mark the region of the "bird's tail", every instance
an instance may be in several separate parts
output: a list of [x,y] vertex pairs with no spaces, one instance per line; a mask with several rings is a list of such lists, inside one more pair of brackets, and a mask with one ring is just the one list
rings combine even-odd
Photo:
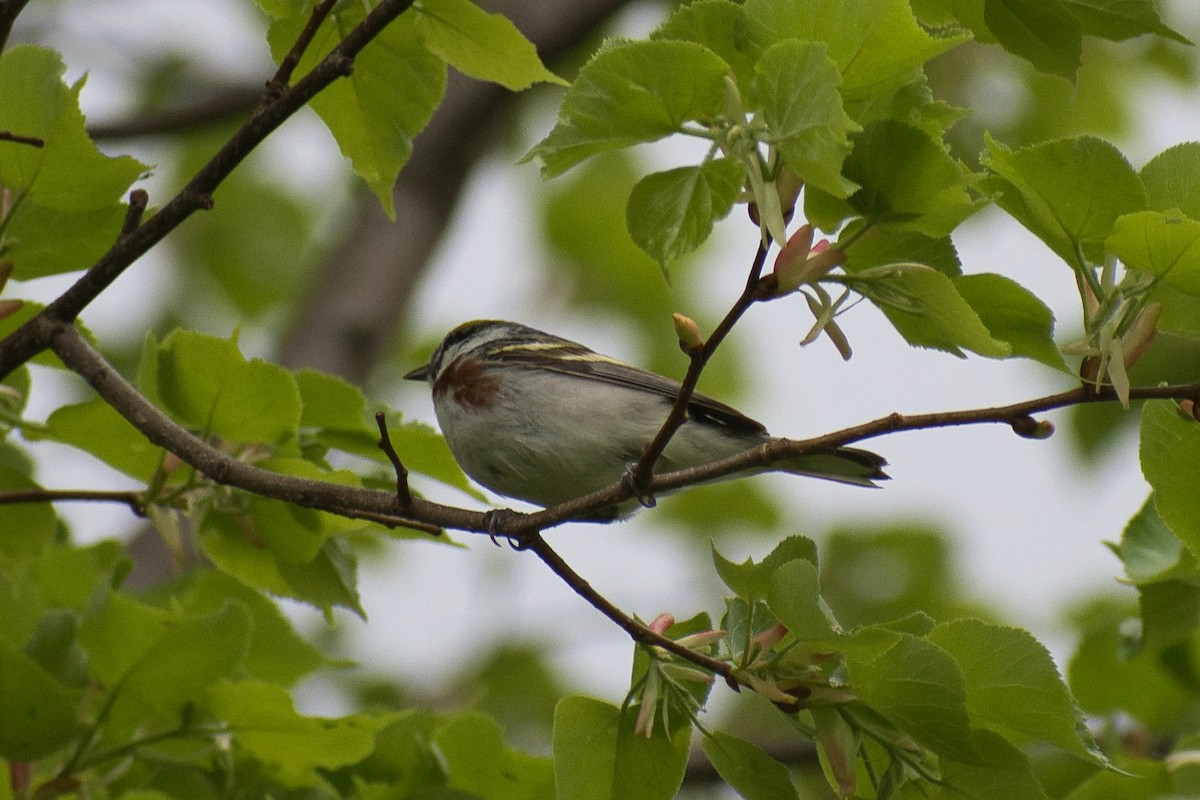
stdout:
[[789,473],[825,479],[847,484],[871,487],[877,486],[876,481],[890,478],[882,469],[887,463],[884,458],[872,452],[855,448],[839,448],[833,451],[808,454],[778,462],[772,468]]

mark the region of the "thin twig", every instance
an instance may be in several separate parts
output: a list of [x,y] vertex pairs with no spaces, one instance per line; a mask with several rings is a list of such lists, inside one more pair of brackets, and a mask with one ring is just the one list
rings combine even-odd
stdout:
[[29,136],[18,134],[8,131],[0,131],[0,141],[8,141],[21,144],[29,145],[37,148],[41,148],[45,146],[45,140],[39,137]]
[[272,99],[286,90],[291,80],[292,75],[319,28],[334,6],[336,0],[325,0],[314,8],[303,30],[293,45],[283,58],[276,73],[266,85],[267,90],[266,99]]
[[127,211],[119,237],[129,236],[140,224],[149,201],[148,194],[143,188],[131,190]]
[[144,498],[141,492],[129,491],[29,489],[0,491],[0,505],[73,501],[84,502],[110,502],[126,504],[137,516],[144,516]]
[[760,277],[767,253],[767,244],[760,241],[744,290],[730,310],[706,340],[701,349],[689,351],[690,363],[673,406],[656,435],[644,448],[630,475],[632,486],[640,498],[647,489],[655,466],[673,436],[687,419],[687,409],[704,368],[716,349],[724,340],[735,324],[750,306],[761,297],[758,290]]
[[390,529],[400,527],[410,529],[436,537],[445,535],[444,529],[432,524],[392,514],[381,514],[370,512],[361,512],[351,509],[345,509],[336,513],[347,518],[359,519],[375,523]]
[[393,467],[396,478],[396,497],[401,508],[406,509],[412,506],[413,498],[408,482],[409,473],[401,461],[392,444],[387,428],[385,414],[380,410],[375,416],[380,435],[380,439],[377,445],[389,459]]
[[632,639],[643,645],[659,647],[672,653],[715,674],[721,675],[729,686],[736,691],[741,687],[733,674],[734,670],[732,665],[697,652],[653,631],[621,610],[593,587],[562,558],[539,533],[533,533],[519,538],[519,549],[531,551],[574,591],[591,605],[628,633]]

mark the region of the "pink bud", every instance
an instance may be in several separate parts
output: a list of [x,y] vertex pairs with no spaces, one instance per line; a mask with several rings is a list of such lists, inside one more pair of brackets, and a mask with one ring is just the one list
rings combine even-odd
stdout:
[[825,755],[829,768],[837,783],[839,796],[848,797],[855,794],[857,781],[855,767],[859,746],[858,738],[847,722],[836,709],[824,707],[810,709],[815,725],[818,742]]
[[677,639],[677,643],[691,649],[695,649],[713,644],[725,638],[727,632],[720,630],[709,630],[688,635]]
[[659,635],[665,635],[666,631],[675,624],[675,619],[672,614],[662,613],[657,616],[647,627],[653,632]]
[[1123,362],[1126,369],[1131,368],[1140,358],[1153,342],[1156,337],[1158,321],[1161,315],[1162,303],[1151,303],[1140,312],[1122,339],[1124,354]]
[[779,295],[791,293],[803,284],[813,282],[837,266],[845,262],[846,256],[844,252],[834,247],[825,239],[813,243],[813,230],[811,224],[804,224],[796,231],[777,255],[774,267],[773,274],[777,282],[774,294]]
[[786,294],[795,290],[803,282],[795,279],[797,275],[805,270],[805,263],[813,246],[814,231],[811,225],[806,223],[798,228],[791,236],[776,256],[773,272],[778,281],[777,294]]
[[776,624],[762,631],[752,638],[752,644],[761,652],[769,651],[776,644],[787,634],[787,629],[781,622]]
[[0,319],[10,316],[20,310],[24,305],[24,301],[17,299],[5,299],[0,301]]

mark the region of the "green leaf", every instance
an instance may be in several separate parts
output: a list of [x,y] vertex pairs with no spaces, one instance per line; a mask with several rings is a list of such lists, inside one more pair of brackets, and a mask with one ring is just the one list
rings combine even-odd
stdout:
[[147,168],[129,156],[111,158],[100,153],[88,136],[78,102],[83,79],[68,88],[61,80],[66,67],[57,53],[29,45],[17,45],[0,55],[0,130],[44,140],[42,148],[15,142],[0,142],[0,184],[12,192],[11,210],[0,224],[0,255],[14,262],[14,277],[23,280],[90,267],[114,242],[124,220],[125,206],[120,197]]
[[[224,299],[231,303],[242,318],[261,318],[273,309],[286,316],[288,304],[297,302],[310,283],[310,276],[322,253],[318,210],[307,198],[282,190],[277,176],[251,168],[235,170],[212,194],[217,213],[192,215],[186,224],[172,233],[179,273],[174,287],[178,297],[191,297],[197,291],[205,292],[204,303],[218,302],[210,282],[215,280]],[[230,133],[222,126],[202,137],[191,137],[185,157],[170,170],[187,176],[200,170]]]
[[890,93],[866,98],[846,105],[847,112],[855,121],[864,126],[883,120],[891,120],[903,123],[922,130],[936,141],[941,141],[947,132],[954,124],[970,115],[969,110],[951,105],[941,100],[936,100],[924,72],[915,74],[910,81]]
[[1141,211],[1117,218],[1107,244],[1109,249],[1128,267],[1163,278],[1166,284],[1179,291],[1192,296],[1200,296],[1200,222],[1173,212]]
[[672,262],[694,250],[709,236],[714,222],[728,215],[740,191],[744,177],[744,165],[735,159],[720,158],[707,161],[698,166],[683,167],[648,175],[635,185],[629,197],[626,213],[627,224],[633,240],[666,271]]
[[109,584],[113,582],[114,574],[122,570],[127,563],[123,546],[115,540],[106,540],[86,547],[55,544],[49,545],[31,565],[31,576],[36,582],[40,595],[46,606],[82,610],[89,600],[95,587],[102,582]]
[[1186,142],[1174,146],[1157,155],[1142,168],[1140,176],[1145,188],[1149,209],[1164,212],[1176,209],[1191,219],[1200,219],[1200,142]]
[[157,392],[168,411],[184,425],[234,441],[280,443],[295,438],[301,419],[300,393],[292,376],[282,367],[255,359],[247,361],[239,351],[234,341],[224,340],[185,330],[175,330],[162,342],[157,355]]
[[[433,478],[447,485],[460,490],[477,499],[482,499],[483,495],[473,487],[453,457],[443,436],[427,424],[416,422],[411,422],[389,428],[389,437],[398,453],[402,453],[406,468]],[[374,457],[384,458],[376,446]]]
[[[54,540],[56,533],[56,516],[49,503],[16,503],[0,505],[0,558],[7,567],[27,561],[37,556]],[[18,490],[23,491],[41,489],[33,482],[21,471],[12,467],[0,466],[0,491]]]
[[[328,127],[343,154],[350,159],[354,169],[376,195],[390,218],[395,214],[392,192],[399,171],[411,155],[413,138],[425,127],[444,95],[446,78],[444,61],[427,50],[416,28],[415,14],[404,14],[387,26],[355,59],[353,74],[347,79],[337,80],[309,102]],[[362,4],[342,4],[318,30],[300,62],[296,74],[304,74],[337,45],[344,31],[359,23],[366,12]],[[267,36],[276,61],[286,54],[300,34],[310,15],[303,13],[273,21]]]
[[747,800],[785,800],[799,797],[791,779],[788,769],[756,746],[740,738],[718,731],[701,738],[701,745],[712,766],[737,793]]
[[419,790],[440,789],[445,787],[445,766],[432,746],[433,735],[442,720],[439,716],[425,709],[412,708],[387,715],[390,719],[375,733],[373,753],[355,765],[355,772],[365,781],[388,785],[392,797],[416,796]]
[[[850,243],[846,249],[847,261],[844,267],[848,273],[856,273],[872,267],[900,263],[919,263],[953,277],[961,274],[961,263],[956,249],[950,237],[931,238],[911,231],[882,230],[878,228],[872,228]],[[844,241],[858,234],[865,225],[861,222],[848,225],[839,235],[839,240]]]
[[133,719],[145,709],[174,713],[187,702],[195,700],[213,682],[232,673],[241,663],[249,641],[251,620],[245,608],[235,601],[228,601],[212,613],[197,615],[174,614],[163,612],[112,593],[100,599],[86,616],[80,631],[80,641],[89,652],[89,666],[93,674],[118,696],[109,717],[122,721]]
[[802,640],[828,637],[836,633],[831,613],[820,596],[817,566],[811,562],[800,558],[783,564],[772,574],[767,594],[767,601],[771,611],[791,634]]
[[726,88],[723,80],[729,66],[711,50],[690,42],[660,40],[635,42],[609,41],[582,69],[563,99],[555,128],[524,157],[541,159],[545,176],[556,176],[596,153],[658,140],[678,131],[685,121],[712,118],[723,110]]
[[457,715],[435,733],[434,743],[448,768],[448,785],[453,789],[491,800],[531,800],[554,797],[554,768],[550,759],[531,756],[509,748],[504,742],[499,724],[483,714],[476,712]]
[[787,166],[808,184],[838,197],[845,197],[858,187],[842,176],[842,166],[850,151],[849,135],[861,129],[844,113],[840,91],[841,75],[822,44],[790,40],[775,44],[766,51],[756,64],[756,76],[751,87],[751,99],[761,110],[772,139]]
[[743,5],[750,41],[761,41],[764,48],[773,43],[790,39],[824,42],[832,59],[843,73],[842,93],[850,101],[887,93],[907,83],[923,64],[966,40],[965,36],[932,37],[920,26],[906,0],[866,0],[849,4],[841,0],[808,0],[804,2],[789,0],[749,0]]
[[970,742],[975,756],[970,759],[943,758],[940,762],[942,783],[946,786],[946,797],[969,797],[981,800],[1011,800],[1016,797],[1025,800],[1050,800],[1026,755],[1000,736],[986,729],[971,732]]
[[1183,416],[1174,402],[1165,400],[1146,401],[1142,413],[1140,447],[1140,459],[1143,473],[1155,492],[1155,505],[1162,519],[1179,538],[1187,545],[1194,555],[1200,553],[1200,492],[1196,491],[1194,478],[1197,466],[1200,462],[1200,424]]
[[968,762],[977,758],[971,742],[971,727],[967,709],[967,686],[963,675],[952,656],[932,642],[907,634],[893,634],[896,642],[876,657],[869,659],[851,656],[848,661],[850,684],[860,699],[917,741],[940,755]]
[[78,404],[61,406],[53,411],[47,420],[46,427],[50,438],[87,452],[116,469],[142,481],[149,481],[161,464],[164,451],[150,442],[109,404],[98,397]]
[[1162,519],[1151,496],[1139,511],[1129,522],[1115,551],[1122,561],[1127,579],[1137,587],[1178,578],[1193,579],[1197,574],[1197,563],[1195,558]]
[[10,761],[32,761],[50,754],[61,748],[82,731],[83,725],[75,709],[80,693],[64,686],[53,678],[27,655],[17,651],[7,643],[0,641],[0,718],[5,721],[0,727],[0,757]]
[[1177,777],[1177,770],[1172,770],[1168,761],[1162,759],[1144,758],[1128,758],[1121,762],[1122,772],[1102,771],[1081,783],[1069,794],[1069,800],[1150,800],[1154,798],[1178,798],[1179,783]]
[[[331,531],[326,525],[321,512],[280,501],[257,497],[248,499],[248,507],[238,517],[244,533],[255,539],[256,546],[267,548],[282,564],[304,564],[310,562],[318,555]],[[265,469],[276,465],[264,464]]]
[[289,687],[302,677],[330,662],[320,650],[297,633],[276,603],[225,574],[211,569],[194,572],[180,601],[182,609],[192,615],[210,614],[222,608],[227,601],[234,600],[248,613],[252,623],[249,643],[242,664],[248,676],[267,682]]
[[1106,619],[1089,625],[1069,662],[1067,671],[1070,687],[1081,708],[1089,714],[1106,715],[1123,712],[1132,716],[1153,731],[1162,732],[1177,730],[1187,717],[1193,691],[1166,670],[1159,652],[1133,649],[1126,631],[1121,630],[1127,618],[1124,613],[1106,612]]
[[1014,151],[989,138],[983,162],[991,174],[988,187],[999,193],[997,203],[1070,265],[1078,268],[1077,246],[1091,263],[1102,263],[1105,244],[1119,216],[1146,209],[1146,195],[1139,178],[1122,154],[1112,145],[1099,139],[1084,136],[1042,143]]
[[234,730],[234,742],[257,759],[286,785],[295,787],[324,785],[324,779],[319,771],[334,769],[358,762],[369,754],[373,748],[375,732],[385,718],[372,719],[359,715],[336,718],[307,717],[295,713],[290,695],[280,687],[249,681],[223,681],[211,686],[208,691],[208,703],[214,713]]
[[885,120],[871,124],[853,138],[854,148],[844,165],[844,176],[861,187],[845,201],[819,191],[806,191],[806,213],[814,224],[825,230],[833,230],[846,218],[856,214],[889,231],[912,231],[934,238],[944,237],[981,206],[967,192],[969,172],[924,131],[895,121]]
[[364,431],[373,432],[374,428],[366,424],[366,398],[358,387],[339,377],[308,368],[295,371],[294,376],[300,395],[302,407],[300,426],[306,428],[323,428],[357,432]]
[[984,0],[984,20],[988,29],[1006,50],[1028,61],[1040,71],[1059,76],[1074,82],[1082,59],[1082,33],[1079,21],[1068,11],[1061,0]]
[[1165,669],[1190,687],[1195,685],[1195,672],[1192,662],[1195,646],[1193,641],[1200,626],[1200,595],[1194,575],[1188,580],[1166,580],[1140,586],[1138,592],[1142,627],[1139,645],[1144,652],[1157,655]]
[[750,600],[765,597],[771,584],[772,575],[785,564],[794,560],[807,561],[815,566],[817,562],[817,548],[812,540],[801,536],[790,536],[779,542],[770,554],[757,564],[750,557],[740,564],[727,560],[712,544],[712,555],[716,571],[726,585],[740,597]]
[[1082,723],[1080,714],[1048,651],[1026,631],[972,619],[961,619],[939,625],[928,635],[927,639],[954,657],[966,681],[968,711],[977,725],[990,727],[1005,735],[1012,733],[1053,744],[1078,757],[1103,765],[1108,762]]
[[1120,41],[1145,34],[1153,34],[1188,45],[1192,44],[1186,37],[1163,24],[1153,0],[1063,0],[1065,8],[1080,22],[1083,32],[1111,40]]
[[740,6],[727,0],[696,0],[691,3],[679,6],[659,28],[651,34],[651,39],[666,39],[692,42],[703,46],[714,52],[729,65],[737,78],[739,89],[743,96],[748,95],[751,82],[755,75],[755,66],[760,50],[745,34],[745,24]]
[[554,718],[553,741],[555,780],[558,800],[666,800],[675,796],[682,782],[687,761],[690,736],[681,731],[669,740],[658,725],[650,738],[634,734],[635,715],[603,702],[580,696],[567,696],[558,703]]
[[416,30],[428,49],[465,74],[478,79],[495,82],[513,91],[522,90],[537,82],[567,84],[544,67],[532,42],[525,38],[506,16],[486,12],[470,0],[422,0],[417,7]]
[[49,607],[38,620],[35,628],[24,647],[24,652],[52,677],[65,686],[76,689],[83,688],[87,682],[87,653],[78,641],[80,616],[76,611]]
[[993,338],[1008,343],[1011,348],[1011,355],[1029,358],[1059,370],[1068,369],[1054,340],[1054,317],[1049,308],[1034,294],[1010,279],[998,274],[986,273],[960,276],[953,279],[955,288],[977,314]]
[[884,280],[873,281],[858,289],[880,308],[907,342],[914,346],[938,349],[963,357],[963,350],[969,350],[987,357],[1002,358],[1012,354],[1012,347],[1006,342],[994,337],[976,311],[958,291],[957,280],[931,270],[910,270]]
[[338,605],[365,617],[359,601],[356,584],[357,564],[352,552],[335,538],[326,538],[315,558],[305,563],[288,561],[248,537],[236,518],[225,514],[210,513],[206,516],[198,537],[204,553],[218,568],[250,586],[308,603],[327,612]]

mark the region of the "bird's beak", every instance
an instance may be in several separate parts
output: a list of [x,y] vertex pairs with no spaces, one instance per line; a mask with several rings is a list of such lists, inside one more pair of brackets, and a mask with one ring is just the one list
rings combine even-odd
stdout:
[[403,378],[408,380],[427,381],[429,377],[430,369],[430,364],[425,364],[405,374]]

